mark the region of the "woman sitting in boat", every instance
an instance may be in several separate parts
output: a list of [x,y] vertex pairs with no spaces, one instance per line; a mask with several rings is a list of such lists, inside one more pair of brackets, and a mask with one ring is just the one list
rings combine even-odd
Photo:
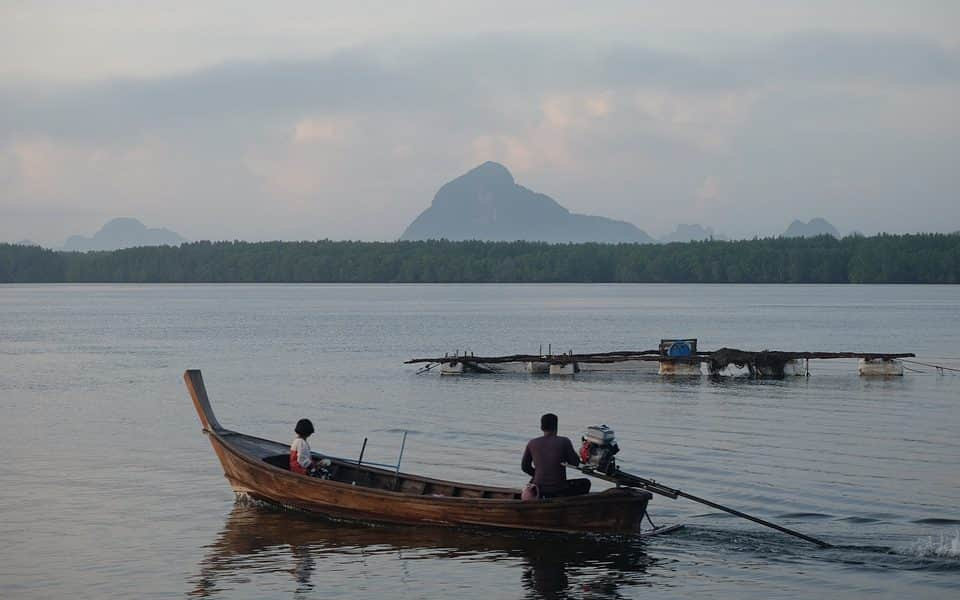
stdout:
[[306,438],[314,433],[314,427],[309,419],[300,419],[295,426],[295,432],[297,436],[293,441],[290,447],[290,454],[289,467],[291,471],[302,474],[308,474],[313,471],[316,465],[311,453],[311,450]]

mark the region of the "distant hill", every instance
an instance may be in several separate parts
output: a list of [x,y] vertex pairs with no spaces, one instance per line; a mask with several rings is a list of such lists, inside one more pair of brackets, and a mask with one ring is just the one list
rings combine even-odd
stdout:
[[837,229],[825,219],[817,217],[812,219],[807,223],[797,220],[793,221],[781,237],[813,237],[826,234],[839,239],[841,237]]
[[548,196],[535,192],[516,184],[512,175],[503,165],[493,162],[486,162],[441,187],[430,206],[407,227],[400,240],[446,239],[453,240],[513,241],[519,240],[553,242],[655,243],[654,239],[632,224],[603,217],[577,214],[572,213]]
[[178,245],[188,240],[176,233],[164,228],[148,228],[136,218],[115,218],[104,225],[92,238],[79,235],[72,236],[67,239],[64,246],[65,251],[93,251],[114,250],[132,247],[169,245]]
[[713,229],[709,227],[703,227],[698,224],[678,224],[674,231],[667,235],[660,238],[660,243],[687,242],[693,241],[714,240],[721,241],[726,239],[724,236],[716,235]]

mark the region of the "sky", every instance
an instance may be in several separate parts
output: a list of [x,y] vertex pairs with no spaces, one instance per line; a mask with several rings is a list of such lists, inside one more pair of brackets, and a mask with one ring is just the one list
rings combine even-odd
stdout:
[[91,235],[112,217],[129,216],[193,239],[299,240],[325,239],[394,240],[431,201],[439,186],[488,159],[505,164],[519,184],[549,195],[571,211],[626,220],[659,238],[681,223],[699,223],[731,238],[778,235],[795,219],[826,218],[843,233],[960,231],[960,3],[953,1],[648,1],[406,2],[244,2],[20,1],[0,1],[0,241],[30,240],[56,248],[71,234]]

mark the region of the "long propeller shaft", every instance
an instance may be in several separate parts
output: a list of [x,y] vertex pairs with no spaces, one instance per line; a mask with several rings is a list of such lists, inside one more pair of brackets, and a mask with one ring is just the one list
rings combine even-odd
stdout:
[[754,522],[809,542],[823,548],[830,548],[834,546],[824,541],[740,511],[682,491],[678,489],[668,487],[653,480],[640,477],[623,471],[617,470],[611,475],[581,466],[567,465],[576,469],[587,475],[615,483],[621,486],[639,488],[674,499],[679,496]]

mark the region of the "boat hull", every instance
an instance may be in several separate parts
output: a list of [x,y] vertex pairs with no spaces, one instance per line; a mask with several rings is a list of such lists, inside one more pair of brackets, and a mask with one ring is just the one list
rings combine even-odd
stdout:
[[[230,443],[228,435],[210,433],[210,440],[222,464],[225,475],[234,491],[265,502],[330,518],[372,522],[453,526],[464,525],[508,529],[567,532],[627,533],[639,531],[650,496],[647,492],[629,489],[614,489],[577,497],[530,501],[510,499],[452,497],[440,495],[421,495],[370,488],[349,483],[313,478],[291,472],[238,452]],[[454,486],[450,481],[441,483]]]
[[305,512],[332,518],[371,522],[457,526],[477,526],[497,529],[593,533],[639,533],[651,493],[629,488],[614,488],[600,492],[571,497],[523,501],[519,489],[477,485],[435,479],[391,471],[330,457],[329,480],[291,472],[288,467],[289,448],[284,444],[228,430],[221,426],[213,413],[200,372],[191,369],[184,376],[202,425],[234,491],[262,501]]

